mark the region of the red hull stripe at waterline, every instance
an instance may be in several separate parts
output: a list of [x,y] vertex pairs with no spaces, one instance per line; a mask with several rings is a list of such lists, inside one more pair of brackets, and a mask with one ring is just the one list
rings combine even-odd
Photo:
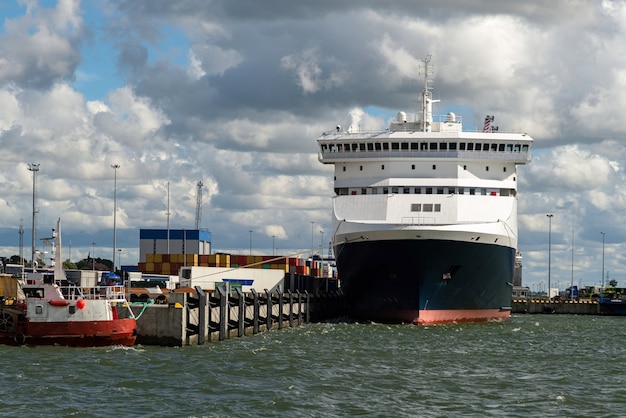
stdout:
[[419,310],[419,316],[414,323],[418,325],[430,325],[443,324],[486,321],[493,320],[506,320],[510,319],[510,310],[490,309],[486,309],[482,310]]

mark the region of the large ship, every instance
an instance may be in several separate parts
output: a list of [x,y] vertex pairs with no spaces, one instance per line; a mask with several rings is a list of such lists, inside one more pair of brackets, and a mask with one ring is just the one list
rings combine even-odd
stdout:
[[517,166],[529,163],[532,138],[523,132],[501,132],[492,124],[494,116],[486,116],[482,130],[464,131],[461,118],[451,112],[434,118],[432,112],[433,99],[429,87],[430,57],[423,60],[424,86],[417,115],[410,117],[401,111],[385,131],[364,132],[354,126],[345,131],[340,126],[318,137],[320,163],[334,165],[333,244],[338,274],[352,317],[384,322],[410,322],[423,325],[473,321],[502,320],[510,318],[512,285],[518,240],[517,221]]

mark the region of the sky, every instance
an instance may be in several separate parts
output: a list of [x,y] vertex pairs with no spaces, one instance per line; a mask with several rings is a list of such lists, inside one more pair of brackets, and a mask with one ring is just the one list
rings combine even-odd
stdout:
[[19,254],[19,228],[23,226],[24,256],[30,259],[33,205],[33,175],[28,164],[37,164],[37,238],[49,236],[59,216],[62,220],[64,257],[76,261],[93,252],[98,257],[112,259],[114,195],[117,244],[122,265],[137,263],[140,228],[195,228],[198,181],[203,183],[200,227],[211,231],[214,251],[242,254],[290,254],[328,243],[331,228],[332,168],[318,162],[316,137],[339,124],[348,127],[356,114],[362,129],[384,129],[392,115],[415,108],[421,87],[419,66],[423,56],[432,55],[434,98],[442,100],[433,109],[438,115],[453,111],[462,116],[466,128],[480,127],[485,114],[492,114],[500,130],[520,130],[534,137],[532,164],[519,168],[519,248],[523,257],[523,283],[533,289],[546,289],[549,271],[552,287],[599,285],[613,279],[626,288],[625,253],[626,167],[626,5],[624,1],[571,0],[508,2],[492,0],[451,1],[365,0],[298,2],[287,0],[132,0],[79,1],[75,0],[7,0],[0,3],[0,256]]

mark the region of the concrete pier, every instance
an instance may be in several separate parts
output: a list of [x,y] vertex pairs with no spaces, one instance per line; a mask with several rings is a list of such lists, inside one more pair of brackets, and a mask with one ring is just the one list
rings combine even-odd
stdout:
[[[235,293],[228,294],[221,288],[210,294],[197,287],[194,292],[169,294],[169,304],[148,304],[136,303],[131,305],[131,309],[137,318],[137,343],[145,345],[174,346],[199,345],[211,342],[252,335],[269,330],[298,326],[304,324],[342,317],[346,314],[345,300],[341,292],[331,292],[312,294],[305,292],[258,292],[243,293],[238,288]],[[564,314],[587,315],[608,315],[597,301],[584,300],[576,301],[557,301],[544,299],[512,300],[512,314]],[[128,316],[128,309],[119,308],[120,316]]]
[[[194,293],[170,293],[168,304],[132,304],[131,309],[137,318],[137,343],[146,345],[175,346],[192,345],[250,335],[269,330],[296,326],[340,316],[344,312],[343,297],[339,292],[313,295],[306,292],[285,292],[243,293],[238,289],[234,294],[228,294],[221,288],[212,293],[208,293],[197,287]],[[124,316],[122,309],[119,316]]]
[[588,315],[601,315],[603,313],[598,302],[589,300],[571,300],[557,301],[545,299],[520,299],[512,301],[512,313],[545,314],[565,314]]

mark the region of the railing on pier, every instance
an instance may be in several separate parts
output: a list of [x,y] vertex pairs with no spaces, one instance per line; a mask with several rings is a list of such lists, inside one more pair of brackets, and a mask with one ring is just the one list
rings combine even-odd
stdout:
[[285,292],[264,290],[261,294],[253,290],[249,293],[243,293],[240,289],[236,289],[236,293],[229,293],[218,287],[214,293],[208,293],[196,286],[196,293],[187,295],[186,312],[186,345],[195,343],[202,344],[206,341],[216,341],[256,334],[262,331],[296,326],[341,315],[343,307],[343,298],[340,292],[332,292],[328,294],[313,295],[306,291]]

